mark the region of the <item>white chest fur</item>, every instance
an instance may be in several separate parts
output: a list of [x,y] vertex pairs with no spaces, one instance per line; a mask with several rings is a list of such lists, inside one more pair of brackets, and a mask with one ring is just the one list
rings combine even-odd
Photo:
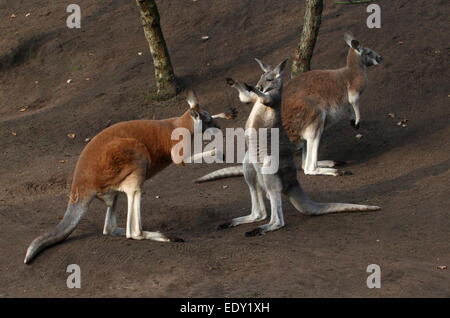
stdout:
[[273,109],[264,105],[259,102],[256,102],[253,107],[245,126],[247,130],[247,128],[256,128],[254,129],[263,128],[270,128],[275,125],[276,117],[276,111]]

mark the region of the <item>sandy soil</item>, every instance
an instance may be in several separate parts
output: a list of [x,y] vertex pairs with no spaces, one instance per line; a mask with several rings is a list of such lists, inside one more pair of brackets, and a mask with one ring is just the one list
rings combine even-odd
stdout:
[[[219,167],[210,165],[172,166],[146,183],[143,204],[143,221],[146,229],[163,231],[185,238],[185,243],[170,244],[105,237],[101,233],[106,208],[98,201],[93,203],[87,216],[67,241],[44,252],[29,266],[22,264],[26,249],[33,238],[55,225],[64,214],[71,175],[85,138],[91,137],[112,123],[139,118],[165,118],[180,114],[188,107],[182,96],[166,102],[153,101],[150,91],[154,87],[152,63],[134,2],[123,0],[96,1],[78,0],[82,10],[82,29],[72,30],[65,27],[66,4],[59,1],[6,0],[0,4],[0,147],[0,297],[102,297],[106,296],[189,297],[414,297],[450,297],[450,272],[437,267],[450,264],[449,242],[450,126],[448,66],[449,62],[449,6],[446,0],[412,0],[382,1],[382,29],[369,31],[366,26],[366,5],[341,6],[327,0],[312,68],[337,68],[345,63],[346,46],[342,38],[345,31],[351,30],[363,44],[383,55],[384,64],[369,70],[369,86],[362,99],[361,140],[346,121],[325,132],[320,156],[325,159],[348,160],[353,175],[342,177],[306,177],[300,170],[298,175],[302,185],[312,198],[321,201],[368,203],[383,207],[380,212],[307,217],[298,213],[288,202],[284,202],[286,228],[260,237],[246,238],[244,234],[252,225],[216,232],[217,225],[233,217],[248,213],[250,208],[249,192],[240,177],[207,184],[193,185],[192,180]],[[158,1],[165,34],[176,72],[185,85],[196,90],[204,107],[212,112],[235,106],[240,110],[239,119],[225,126],[243,126],[250,109],[239,103],[234,92],[227,87],[224,78],[230,76],[252,83],[258,79],[260,72],[252,57],[258,57],[272,64],[292,55],[297,42],[303,15],[303,5],[294,0],[222,1],[218,0],[180,1]],[[77,290],[66,288],[66,266],[74,263],[82,267],[82,288]],[[366,266],[379,263],[382,271],[382,289],[367,289]],[[121,198],[121,223],[125,217],[125,199]],[[407,128],[396,126],[400,119],[408,119]],[[66,136],[70,133],[77,135],[73,140]],[[209,35],[208,42],[200,38]]]

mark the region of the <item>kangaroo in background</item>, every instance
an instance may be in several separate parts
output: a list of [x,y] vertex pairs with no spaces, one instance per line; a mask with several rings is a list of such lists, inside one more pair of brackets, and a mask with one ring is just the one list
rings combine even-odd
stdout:
[[[142,231],[140,206],[141,200],[141,190],[144,182],[171,164],[179,154],[175,153],[174,146],[181,140],[172,140],[172,132],[177,128],[186,128],[191,134],[192,139],[194,133],[202,133],[209,128],[218,128],[215,118],[233,119],[236,115],[235,108],[227,113],[222,113],[212,116],[207,112],[202,110],[194,93],[189,91],[187,101],[190,107],[184,114],[179,117],[161,120],[136,120],[118,123],[105,129],[95,136],[86,146],[81,153],[75,168],[67,210],[61,222],[52,230],[36,238],[30,245],[27,251],[24,263],[28,263],[41,251],[48,246],[62,241],[71,234],[87,211],[92,199],[96,197],[105,202],[107,208],[103,234],[124,237],[139,240],[146,239],[164,242],[177,242],[183,239],[169,237],[159,232]],[[119,192],[123,192],[127,195],[128,207],[126,228],[118,228],[116,218],[116,205]],[[192,156],[192,160],[214,154],[214,150]],[[184,159],[179,163],[184,165]]]
[[[319,203],[312,200],[304,193],[297,179],[297,170],[293,156],[293,145],[282,125],[282,72],[286,65],[286,60],[274,68],[264,64],[265,73],[261,77],[256,87],[240,83],[232,79],[227,79],[228,84],[236,89],[239,93],[240,102],[254,104],[246,124],[246,145],[256,145],[256,150],[260,157],[257,162],[251,161],[247,150],[243,162],[243,173],[251,194],[252,209],[249,215],[235,218],[230,222],[220,225],[220,229],[228,228],[242,224],[257,222],[267,218],[263,197],[264,191],[270,201],[271,211],[271,217],[269,223],[247,232],[245,236],[253,236],[276,230],[284,226],[284,221],[282,209],[282,194],[286,195],[297,210],[308,215],[320,215],[337,212],[352,211],[372,211],[379,210],[379,206],[374,206],[340,203]],[[262,128],[268,128],[268,139],[271,138],[271,128],[277,128],[279,132],[279,158],[274,158],[270,150],[261,151],[261,147],[265,147],[258,140],[255,134],[247,133],[250,127],[257,131]],[[278,160],[278,171],[274,173],[263,173],[263,168],[269,166],[273,160]]]
[[[345,114],[349,114],[351,118],[350,123],[355,129],[359,128],[360,120],[359,99],[367,85],[367,67],[381,63],[382,57],[371,49],[362,47],[348,32],[344,37],[346,43],[350,46],[347,56],[347,63],[345,67],[334,70],[313,70],[302,74],[292,79],[286,84],[282,106],[282,118],[283,126],[287,132],[291,141],[295,144],[297,150],[302,150],[302,168],[306,175],[330,175],[337,176],[345,173],[332,167],[346,163],[327,160],[318,161],[318,150],[323,130],[343,119]],[[217,170],[196,180],[196,182],[205,182],[227,177],[243,175],[242,166],[235,166]],[[270,67],[261,61],[256,59],[261,68],[265,72],[270,71]]]
[[333,167],[341,163],[330,160],[317,161],[318,151],[321,137],[324,130],[343,119],[345,114],[350,114],[352,127],[359,129],[360,117],[359,100],[367,85],[367,67],[381,63],[382,57],[371,49],[363,47],[348,32],[344,38],[349,47],[346,67],[334,70],[316,70],[304,73],[292,79],[285,87],[286,97],[283,103],[283,124],[291,139],[296,145],[298,149],[302,148],[302,167],[306,175],[331,175],[336,176],[344,174]]

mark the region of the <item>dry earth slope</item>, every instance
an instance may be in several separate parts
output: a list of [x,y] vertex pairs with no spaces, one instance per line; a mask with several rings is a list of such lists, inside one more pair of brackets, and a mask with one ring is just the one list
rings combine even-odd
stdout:
[[[369,203],[382,206],[382,211],[311,218],[300,215],[285,201],[286,228],[261,237],[245,238],[243,234],[251,225],[224,231],[215,231],[216,224],[249,212],[250,206],[248,190],[240,178],[193,186],[193,179],[218,167],[206,165],[171,167],[146,184],[143,206],[144,226],[149,229],[172,232],[187,239],[185,244],[162,244],[101,236],[104,206],[97,201],[69,240],[46,251],[29,267],[22,264],[26,248],[34,237],[56,224],[63,213],[67,200],[67,183],[85,140],[113,122],[139,118],[164,118],[180,114],[187,106],[182,97],[165,102],[152,100],[152,64],[134,2],[123,0],[78,0],[82,10],[82,27],[78,30],[66,28],[66,4],[60,1],[7,1],[0,2],[0,147],[0,297],[96,296],[205,297],[213,296],[350,297],[450,296],[449,272],[437,267],[449,264],[449,114],[449,6],[446,0],[414,0],[378,1],[382,8],[382,29],[368,30],[365,24],[367,14],[364,5],[341,6],[327,0],[312,68],[337,68],[345,63],[346,47],[342,39],[343,33],[349,29],[366,45],[384,56],[384,64],[369,70],[369,86],[362,99],[362,137],[359,141],[346,121],[326,132],[320,155],[331,159],[352,161],[348,168],[355,174],[347,177],[306,177],[299,171],[301,184],[315,200]],[[252,58],[257,57],[274,64],[292,55],[298,39],[304,3],[293,0],[232,0],[158,1],[163,27],[176,72],[186,86],[196,89],[203,105],[213,112],[236,105],[240,111],[240,118],[227,126],[242,126],[249,111],[226,85],[223,78],[229,76],[255,83],[260,72]],[[66,265],[80,264],[82,271],[82,289],[74,290],[66,288]],[[382,266],[382,289],[366,288],[366,266],[373,263]],[[402,119],[408,119],[407,128],[396,125]]]

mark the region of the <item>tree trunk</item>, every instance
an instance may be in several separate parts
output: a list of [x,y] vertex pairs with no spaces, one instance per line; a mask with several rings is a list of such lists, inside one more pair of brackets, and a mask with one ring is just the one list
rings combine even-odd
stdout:
[[179,91],[179,87],[173,69],[168,51],[160,25],[160,18],[157,6],[154,0],[135,0],[140,9],[141,19],[145,36],[149,44],[149,47],[153,58],[156,82],[157,94],[159,98],[170,98],[176,95]]
[[291,77],[294,77],[302,73],[310,70],[310,63],[313,53],[315,45],[321,22],[321,16],[323,8],[323,0],[306,0],[306,7],[304,19],[304,23],[301,36],[300,41],[296,50],[291,71]]

